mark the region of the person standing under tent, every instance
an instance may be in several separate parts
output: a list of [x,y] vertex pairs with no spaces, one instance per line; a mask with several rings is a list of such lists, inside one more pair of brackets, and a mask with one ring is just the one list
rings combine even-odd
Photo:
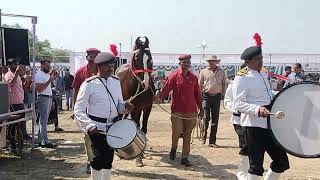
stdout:
[[62,96],[64,93],[65,89],[65,85],[63,77],[60,76],[60,73],[57,73],[56,76],[57,76],[55,81],[56,83],[55,82],[55,87],[58,92],[56,93],[58,93],[58,97],[56,98],[58,103],[57,106],[58,106],[58,110],[63,111],[62,100]]
[[[224,100],[224,107],[228,110],[232,112],[232,114],[230,120],[233,124],[234,128],[235,131],[238,136],[239,146],[240,150],[239,152],[240,158],[240,162],[238,166],[238,171],[236,175],[239,180],[248,178],[247,177],[248,172],[249,168],[248,149],[248,147],[245,138],[245,133],[244,129],[241,125],[240,119],[241,115],[241,113],[237,112],[234,110],[233,89],[233,82],[234,81],[230,80],[225,93]],[[246,67],[246,65],[244,64],[239,68],[242,69]]]
[[302,70],[302,65],[300,63],[296,63],[295,65],[294,63],[293,69],[293,73],[289,74],[288,76],[288,80],[285,84],[285,86],[287,86],[294,83],[301,82],[305,80],[305,78],[304,74]]
[[201,71],[199,75],[199,86],[202,91],[203,102],[204,114],[204,121],[205,126],[204,131],[203,144],[206,144],[207,132],[209,125],[211,119],[211,128],[209,140],[209,147],[220,147],[216,143],[216,138],[218,127],[220,108],[220,103],[223,96],[225,92],[226,84],[226,77],[224,71],[220,69],[217,65],[221,60],[215,55],[212,56],[208,57],[207,56],[205,60],[208,62],[209,66]]
[[41,63],[41,69],[37,71],[37,72],[35,76],[36,89],[37,93],[37,106],[39,114],[39,128],[40,132],[39,134],[40,138],[40,142],[39,146],[49,148],[53,148],[58,146],[50,141],[49,141],[47,133],[47,125],[52,103],[52,94],[51,83],[54,81],[55,77],[55,71],[51,69],[50,63],[52,63],[48,60],[42,60]]
[[70,74],[69,68],[65,70],[64,83],[64,88],[66,89],[64,89],[66,96],[66,102],[67,110],[68,110],[72,109],[73,101],[72,103],[73,94],[73,90],[72,85],[74,78],[74,76]]
[[[8,59],[9,71],[5,74],[4,79],[9,84],[10,106],[10,112],[22,110],[24,109],[24,94],[23,85],[22,81],[20,77],[24,70],[24,66],[23,65],[19,65],[19,60],[15,58],[10,58],[12,59]],[[24,127],[22,124],[23,122],[19,123],[12,124],[8,126],[8,137],[10,144],[10,152],[14,154],[17,154],[17,143],[15,137],[15,130],[17,129],[22,131],[23,135],[27,135],[26,129],[25,122],[24,123]],[[20,115],[19,119],[24,117],[24,113],[20,113],[19,115]]]

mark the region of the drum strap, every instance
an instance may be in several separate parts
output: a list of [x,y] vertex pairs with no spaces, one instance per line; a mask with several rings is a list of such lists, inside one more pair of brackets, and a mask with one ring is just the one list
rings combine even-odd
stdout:
[[117,106],[111,93],[107,87],[103,82],[101,79],[102,78],[98,78],[104,86],[111,97],[112,100],[117,110]]
[[271,105],[265,105],[262,107],[264,107],[269,110],[271,110]]

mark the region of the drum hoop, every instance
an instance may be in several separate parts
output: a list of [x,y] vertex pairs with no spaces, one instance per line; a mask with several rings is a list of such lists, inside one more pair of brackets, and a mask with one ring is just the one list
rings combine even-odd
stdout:
[[119,156],[119,152],[116,150],[120,150],[118,149],[113,150],[115,151],[119,158],[126,160],[131,160],[135,159],[141,155],[143,154],[146,149],[147,145],[147,143],[146,143],[143,148],[143,149],[137,156],[130,158],[124,158]]
[[[283,150],[292,155],[297,157],[304,158],[320,158],[320,152],[319,154],[311,155],[305,155],[298,153],[292,151],[288,149],[281,144],[280,143],[275,136],[271,128],[271,124],[270,115],[269,117],[268,115],[267,120],[268,129],[271,131],[272,137],[278,146],[282,148]],[[306,81],[302,81],[304,82],[299,82],[291,84],[287,86],[278,93],[276,95],[272,100],[270,104],[270,110],[271,110],[275,102],[278,97],[279,96],[285,91],[290,88],[297,85],[306,84],[314,84],[320,86],[320,82]]]
[[[107,140],[107,137],[106,139],[108,146],[115,150],[122,149],[123,149],[127,147],[131,144],[132,144],[132,142],[136,139],[137,135],[137,132],[135,136],[133,139],[129,144],[128,142],[128,145],[123,146],[125,147],[115,148],[110,146]],[[125,119],[131,121],[135,124],[135,125],[138,130],[138,127],[135,121],[131,119]],[[110,128],[109,128],[107,132],[108,132]],[[111,127],[113,124],[110,126]],[[141,132],[144,134],[142,131]]]

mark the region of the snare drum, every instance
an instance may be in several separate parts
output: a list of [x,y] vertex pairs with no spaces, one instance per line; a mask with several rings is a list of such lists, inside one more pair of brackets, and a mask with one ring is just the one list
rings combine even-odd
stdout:
[[273,116],[268,117],[268,126],[277,142],[290,154],[299,157],[305,158],[320,157],[320,84],[312,82],[303,82],[290,85],[278,93],[273,100],[271,104],[271,112],[284,111],[286,116],[280,120]]
[[108,134],[106,139],[109,146],[113,148],[118,156],[123,159],[128,160],[134,159],[139,156],[143,153],[146,147],[147,140],[145,134],[139,129],[134,121],[125,119],[116,122],[109,128],[107,134]]

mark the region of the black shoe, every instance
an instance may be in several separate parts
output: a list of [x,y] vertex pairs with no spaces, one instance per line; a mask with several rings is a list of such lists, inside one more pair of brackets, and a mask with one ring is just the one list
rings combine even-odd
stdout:
[[43,148],[53,148],[57,147],[57,145],[51,142],[45,144],[41,144],[39,145]]
[[9,153],[13,155],[18,156],[18,153],[17,148],[11,147],[10,146]]
[[170,153],[170,160],[175,160],[176,156],[176,150],[171,150]]
[[23,135],[23,139],[25,140],[29,140],[33,138],[31,137],[27,134],[25,135]]
[[59,127],[55,127],[55,131],[65,131],[63,129]]
[[215,148],[219,148],[220,146],[214,143],[210,144],[209,143],[209,147]]
[[189,158],[182,158],[181,160],[181,164],[187,167],[188,167],[192,166],[189,160],[187,159]]
[[86,172],[87,174],[91,174],[91,167],[90,163],[87,163]]
[[206,144],[206,139],[202,139],[202,143],[201,141],[202,145],[204,145]]

